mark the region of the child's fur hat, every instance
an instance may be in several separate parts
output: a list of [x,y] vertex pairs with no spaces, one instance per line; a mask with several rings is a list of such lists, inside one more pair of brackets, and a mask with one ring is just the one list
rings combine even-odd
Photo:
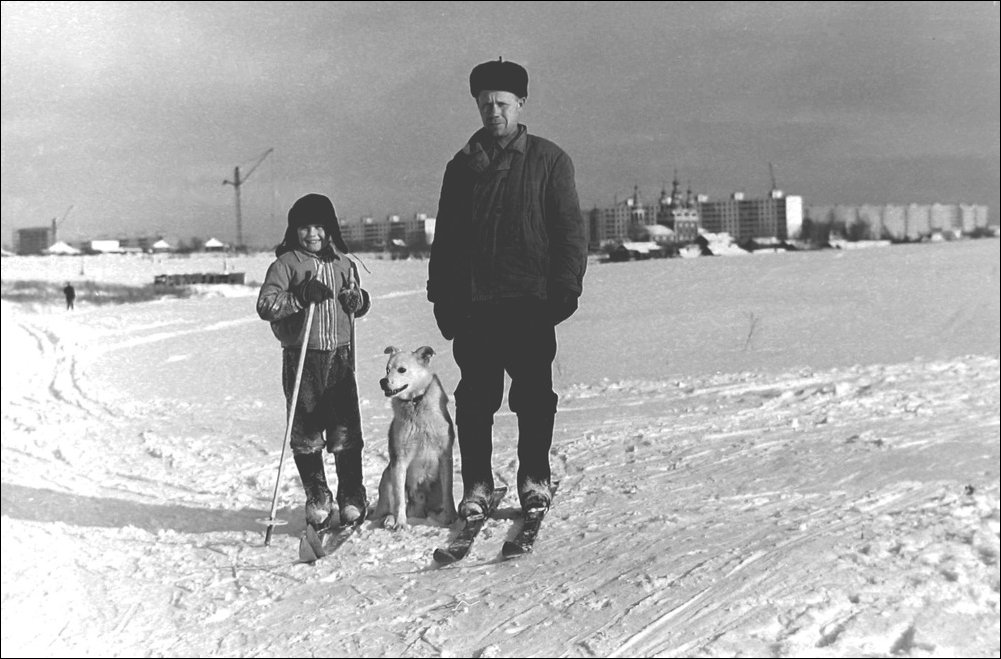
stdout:
[[298,232],[299,228],[313,224],[322,226],[334,247],[342,253],[348,253],[348,248],[344,242],[340,231],[338,219],[333,205],[329,198],[320,194],[311,193],[300,198],[293,204],[288,213],[288,226],[282,242],[276,249],[276,256],[299,247]]

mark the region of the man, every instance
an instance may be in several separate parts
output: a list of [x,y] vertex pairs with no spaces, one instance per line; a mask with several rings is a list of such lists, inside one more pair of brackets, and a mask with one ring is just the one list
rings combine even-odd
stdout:
[[586,240],[570,157],[553,143],[530,134],[518,120],[527,100],[528,74],[519,64],[497,60],[477,65],[470,74],[470,90],[477,104],[483,126],[452,159],[445,170],[429,267],[428,298],[434,305],[435,318],[445,340],[454,340],[453,354],[462,374],[455,394],[457,427],[465,492],[458,513],[464,517],[484,512],[494,483],[491,465],[493,417],[502,403],[505,371],[512,377],[508,403],[518,418],[518,493],[523,510],[548,508],[551,498],[549,457],[558,398],[553,390],[552,365],[557,350],[555,326],[576,312],[586,264]]
[[66,302],[66,310],[73,310],[76,293],[74,288],[68,281],[63,289]]

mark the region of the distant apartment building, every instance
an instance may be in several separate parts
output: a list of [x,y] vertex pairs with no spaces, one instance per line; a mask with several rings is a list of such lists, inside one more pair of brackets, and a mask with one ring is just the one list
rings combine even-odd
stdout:
[[341,223],[342,236],[351,249],[363,251],[380,251],[403,248],[416,249],[426,249],[433,239],[435,218],[429,218],[425,213],[417,213],[407,219],[396,214],[387,215],[384,219],[378,220],[370,216],[364,216],[357,221],[347,220]]
[[639,193],[638,186],[634,186],[633,194],[622,201],[616,200],[611,207],[595,208],[590,214],[588,225],[589,244],[596,249],[609,242],[619,242],[638,239],[645,226],[656,223],[657,206],[644,204]]
[[762,238],[775,238],[782,240],[798,236],[803,222],[803,209],[802,198],[797,196],[787,196],[780,190],[772,190],[767,198],[759,199],[747,199],[743,193],[734,193],[730,199],[713,201],[700,196],[697,206],[702,229],[710,233],[728,233],[738,242]]
[[56,242],[54,227],[35,227],[27,228],[17,229],[15,235],[15,252],[20,255],[36,255],[41,254],[50,246]]
[[610,242],[619,242],[638,239],[647,225],[662,225],[672,230],[672,242],[682,245],[694,242],[700,231],[715,233],[727,233],[740,242],[753,239],[770,238],[785,240],[800,233],[803,220],[803,202],[800,196],[787,196],[780,190],[773,190],[768,197],[761,199],[748,199],[741,193],[735,193],[727,200],[711,200],[705,195],[693,196],[691,189],[682,195],[676,176],[670,194],[663,188],[658,202],[647,204],[643,202],[638,187],[634,187],[633,195],[606,208],[595,208],[587,216],[591,248],[595,249]]
[[364,218],[356,222],[344,219],[340,220],[340,228],[342,237],[350,249],[354,249],[359,248],[362,243],[362,227]]
[[377,221],[371,217],[364,217],[363,222],[362,240],[366,250],[377,249],[384,249],[388,241],[389,231],[389,221]]
[[806,217],[812,224],[828,226],[832,232],[856,239],[908,241],[922,240],[936,233],[968,234],[986,228],[990,220],[987,205],[934,203],[899,205],[891,204],[835,205],[823,205],[811,206],[806,209]]

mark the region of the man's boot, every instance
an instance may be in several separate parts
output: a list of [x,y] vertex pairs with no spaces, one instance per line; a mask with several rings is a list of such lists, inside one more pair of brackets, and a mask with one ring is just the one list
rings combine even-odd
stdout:
[[335,453],[336,472],[338,477],[337,500],[340,513],[340,525],[359,524],[366,518],[368,510],[367,494],[363,482],[361,448],[352,448]]
[[457,509],[458,515],[463,519],[484,514],[489,506],[489,499],[494,488],[491,460],[492,456],[492,419],[458,414],[457,428],[462,467],[461,470],[464,489],[464,494]]
[[326,482],[322,452],[293,455],[306,494],[305,515],[307,523],[318,531],[327,527],[331,519],[331,514],[333,506],[333,496]]
[[549,454],[552,442],[555,412],[542,412],[522,413],[518,415],[519,436],[518,443],[519,466],[517,479],[519,499],[524,511],[548,509],[551,501],[551,473]]

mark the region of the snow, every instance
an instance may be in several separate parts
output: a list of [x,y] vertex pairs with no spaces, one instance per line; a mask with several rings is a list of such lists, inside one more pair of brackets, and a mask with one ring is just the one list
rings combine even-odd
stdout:
[[[290,462],[279,490],[281,526],[268,548],[256,519],[268,516],[284,430],[279,347],[254,310],[256,287],[271,260],[269,255],[180,259],[113,256],[4,259],[3,279],[81,280],[149,284],[156,273],[246,271],[248,286],[202,286],[194,297],[123,305],[78,305],[68,313],[60,296],[27,306],[2,301],[2,652],[4,656],[999,656],[999,260],[999,241],[979,240],[735,259],[678,259],[590,265],[579,313],[559,328],[560,351],[553,371],[561,398],[552,458],[561,488],[532,555],[504,564],[496,560],[517,519],[516,498],[511,493],[461,565],[435,569],[430,551],[455,531],[418,520],[407,532],[367,527],[334,555],[312,566],[294,563],[303,522],[301,485]],[[358,326],[360,385],[366,437],[365,478],[372,499],[387,458],[385,435],[392,411],[379,389],[387,346],[433,346],[437,370],[448,391],[457,383],[457,368],[425,301],[426,262],[366,259],[373,310]],[[498,482],[513,484],[517,421],[504,407],[496,422],[494,465]]]

